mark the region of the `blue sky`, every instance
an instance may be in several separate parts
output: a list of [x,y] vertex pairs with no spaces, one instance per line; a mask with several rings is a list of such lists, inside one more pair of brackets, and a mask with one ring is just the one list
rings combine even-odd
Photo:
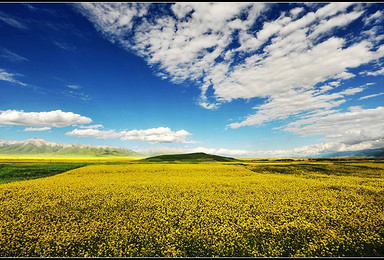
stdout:
[[212,3],[178,3],[174,4],[146,3],[87,3],[19,4],[0,4],[0,115],[0,140],[21,140],[39,138],[53,142],[119,146],[143,152],[152,150],[190,152],[200,151],[239,157],[310,156],[322,153],[384,147],[384,67],[384,4],[360,3]]

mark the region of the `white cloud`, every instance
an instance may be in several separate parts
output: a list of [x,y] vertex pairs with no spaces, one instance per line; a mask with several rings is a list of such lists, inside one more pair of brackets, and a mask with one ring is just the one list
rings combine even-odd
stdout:
[[318,117],[314,116],[309,118],[301,119],[290,123],[284,127],[284,130],[304,136],[324,136],[325,140],[336,141],[351,145],[369,141],[379,140],[384,138],[384,107],[379,107],[372,109],[364,109],[360,107],[350,107],[349,112],[336,112],[323,116]]
[[378,96],[380,96],[384,94],[384,92],[380,93],[364,96],[359,98],[359,100],[362,100],[375,97]]
[[[346,70],[370,62],[384,55],[384,50],[372,51],[370,41],[361,41],[349,46],[344,39],[333,37],[316,44],[317,36],[326,33],[337,27],[343,27],[362,16],[364,11],[358,10],[346,11],[354,3],[331,3],[313,12],[309,12],[299,19],[294,18],[303,8],[292,9],[291,16],[284,13],[274,21],[264,23],[261,29],[255,35],[249,34],[248,30],[262,12],[266,12],[271,5],[246,3],[176,3],[170,7],[178,19],[174,19],[166,13],[161,13],[154,19],[145,16],[145,12],[139,14],[137,6],[129,5],[85,4],[80,7],[83,12],[112,42],[117,41],[123,46],[138,53],[145,58],[150,65],[158,65],[163,72],[162,76],[177,82],[189,79],[202,81],[201,105],[206,108],[215,108],[221,103],[241,98],[246,99],[258,97],[264,98],[269,96],[273,99],[274,94],[299,88],[313,88],[317,84],[330,79],[347,79],[355,76]],[[240,47],[233,49],[227,49],[233,40],[234,30],[238,31]],[[273,40],[263,50],[264,54],[250,54],[260,48],[269,39]],[[209,88],[213,88],[215,101],[211,103],[206,95]],[[245,54],[245,60],[235,60],[235,53]],[[217,58],[225,58],[220,62],[216,62]],[[126,35],[133,35],[128,41]],[[245,18],[239,18],[242,13]]]
[[22,110],[7,110],[3,111],[0,111],[0,124],[9,125],[18,125],[38,127],[38,126],[45,127],[63,127],[71,125],[80,124],[88,124],[92,122],[91,118],[86,117],[70,112],[64,112],[60,110],[51,111],[47,112],[25,112]]
[[15,76],[19,76],[22,74],[18,74],[10,73],[8,72],[3,69],[0,68],[0,80],[6,81],[14,84],[18,84],[24,86],[28,86],[27,84],[20,81],[16,79],[15,80]]
[[380,68],[382,69],[375,71],[371,71],[365,73],[368,75],[373,76],[384,75],[384,68]]
[[361,16],[364,13],[361,11],[359,12],[353,12],[336,16],[328,20],[323,20],[311,34],[309,37],[314,38],[321,34],[325,32],[330,32],[330,30],[336,27],[339,27],[347,25],[347,24]]
[[192,134],[184,130],[180,130],[175,132],[170,129],[171,128],[165,127],[159,127],[157,128],[153,128],[144,130],[140,130],[122,131],[123,137],[122,135],[122,140],[132,140],[145,141],[151,143],[191,143],[193,142],[186,139]]
[[71,131],[66,133],[67,136],[86,137],[92,137],[98,139],[113,139],[118,138],[122,136],[122,133],[119,133],[114,130],[108,130],[104,131],[96,129],[75,129]]
[[[287,39],[279,41],[269,47],[272,54],[261,62],[253,59],[254,57],[249,58],[245,64],[236,66],[234,70],[229,76],[222,79],[215,89],[215,94],[225,101],[230,101],[233,99],[242,98],[265,97],[269,96],[273,98],[285,92],[289,92],[293,90],[299,92],[303,89],[315,89],[316,84],[332,79],[343,79],[350,78],[351,74],[346,72],[347,67],[353,68],[370,61],[376,59],[378,55],[383,55],[375,52],[370,52],[368,42],[362,42],[351,46],[347,48],[343,48],[344,43],[343,39],[333,37],[317,45],[309,50],[297,52],[292,50],[300,48],[303,40],[300,36],[291,38],[287,43]],[[293,48],[287,51],[286,48]],[[295,34],[301,34],[299,31]]]
[[167,127],[157,127],[159,128],[154,128],[142,130],[136,130],[126,131],[126,130],[118,132],[114,130],[104,130],[106,131],[95,129],[75,129],[71,131],[66,133],[66,135],[70,136],[87,137],[91,137],[99,139],[108,139],[121,138],[121,140],[127,140],[142,141],[150,143],[195,143],[192,141],[188,140],[188,138],[191,134],[185,130],[173,131]]
[[383,20],[384,16],[384,15],[383,11],[377,10],[379,11],[377,11],[373,14],[370,16],[364,19],[365,24],[376,23],[381,22]]
[[369,141],[361,142],[357,144],[352,144],[352,145],[337,141],[317,144],[298,147],[293,149],[279,150],[263,151],[259,151],[248,153],[247,155],[252,158],[257,157],[261,158],[266,157],[272,158],[275,157],[304,157],[317,156],[321,154],[338,152],[351,151],[370,149],[381,147],[384,145],[384,138],[376,141]]
[[102,33],[107,35],[108,37],[123,36],[132,29],[132,20],[137,17],[140,17],[145,15],[149,6],[148,4],[138,3],[82,3],[76,6],[93,22]]
[[33,127],[29,127],[27,128],[26,128],[22,131],[47,131],[51,129],[51,127],[45,127],[37,128]]
[[297,115],[309,115],[307,113],[317,113],[321,111],[327,111],[338,106],[346,101],[344,97],[348,95],[352,95],[363,90],[363,88],[351,88],[338,93],[326,94],[322,94],[323,90],[319,91],[311,90],[300,92],[296,90],[281,94],[281,95],[269,100],[270,101],[253,109],[257,109],[256,113],[248,116],[245,120],[239,123],[233,123],[228,126],[234,128],[249,125],[259,125],[266,122],[278,119],[284,119],[290,116]]
[[[276,18],[267,20],[268,12],[275,5],[263,3],[180,3],[172,4],[170,9],[164,12],[159,9],[156,16],[147,15],[151,4],[82,4],[79,8],[84,14],[106,38],[143,57],[158,73],[163,78],[167,78],[176,83],[191,80],[200,86],[201,92],[199,102],[202,107],[209,109],[217,109],[223,103],[239,99],[250,100],[256,98],[266,99],[265,103],[253,108],[257,111],[249,115],[243,121],[230,124],[231,128],[263,124],[269,121],[290,118],[299,124],[305,120],[326,120],[335,115],[348,117],[352,111],[344,113],[337,110],[339,106],[347,101],[347,97],[364,90],[363,87],[344,89],[339,86],[355,77],[354,69],[377,61],[384,56],[384,46],[379,45],[383,35],[378,22],[382,15],[382,11],[371,15],[365,5],[360,4],[335,2],[321,5],[298,6],[287,12],[281,12]],[[354,30],[367,37],[354,37],[349,34],[340,33],[351,24],[359,20],[364,22],[355,24]],[[296,128],[291,124],[280,128],[298,133],[304,131],[304,127]],[[380,70],[373,72],[367,72],[366,75],[380,75],[384,73]],[[359,132],[362,137],[368,133]],[[368,27],[367,23],[376,24]],[[321,132],[328,137],[327,132]]]
[[303,12],[304,10],[304,8],[302,7],[298,7],[290,10],[290,14],[294,17],[295,17],[299,16],[297,15]]
[[[239,28],[244,30],[250,27],[259,13],[264,8],[265,4],[240,3],[177,3],[171,7],[173,12],[181,19],[178,21],[169,16],[160,16],[153,21],[149,19],[142,19],[140,23],[133,23],[132,14],[138,14],[137,6],[123,5],[117,8],[113,5],[82,5],[81,9],[89,19],[95,23],[96,27],[100,30],[112,41],[116,41],[146,58],[149,64],[159,65],[173,81],[178,82],[188,78],[195,79],[201,77],[204,70],[209,71],[214,64],[214,60],[221,55],[223,51],[231,41],[231,35],[234,30]],[[237,18],[240,12],[248,9],[248,17],[252,19],[243,21]],[[132,36],[133,42],[124,40],[124,34],[132,33],[133,24],[137,25]],[[129,17],[118,28],[116,25],[117,21],[122,21],[124,17]],[[193,10],[190,18],[184,18],[185,14]],[[140,18],[141,13],[135,17]],[[206,49],[213,48],[211,52]]]

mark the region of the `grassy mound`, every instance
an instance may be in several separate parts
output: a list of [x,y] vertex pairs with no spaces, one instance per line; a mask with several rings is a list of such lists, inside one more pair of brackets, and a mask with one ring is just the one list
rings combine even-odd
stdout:
[[190,153],[188,154],[181,154],[163,155],[151,157],[142,160],[142,161],[147,162],[183,162],[189,163],[208,162],[230,162],[239,161],[237,160],[229,157],[225,157],[214,155],[203,153]]

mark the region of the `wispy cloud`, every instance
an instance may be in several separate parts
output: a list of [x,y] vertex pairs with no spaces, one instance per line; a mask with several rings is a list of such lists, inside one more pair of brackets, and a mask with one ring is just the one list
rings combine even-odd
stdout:
[[60,16],[60,13],[59,13],[55,10],[54,9],[44,8],[40,6],[36,6],[36,4],[35,3],[31,3],[29,4],[23,3],[22,5],[26,7],[29,10],[33,12],[41,13],[47,15],[47,14],[53,16]]
[[61,93],[67,96],[74,98],[80,99],[84,101],[88,101],[92,99],[89,94],[84,93],[78,91],[83,88],[82,86],[75,84],[69,84],[65,86],[70,89],[72,90],[63,90]]
[[82,88],[82,87],[78,85],[68,85],[66,86],[72,90],[58,90],[46,88],[44,88],[25,83],[25,82],[18,80],[17,77],[23,76],[23,74],[17,73],[12,73],[8,72],[5,70],[0,68],[0,80],[6,81],[15,84],[34,89],[34,90],[40,92],[38,93],[43,93],[48,92],[56,94],[63,95],[74,98],[83,100],[84,101],[88,101],[92,99],[91,96],[85,93],[80,92],[76,91]]
[[379,93],[365,96],[359,98],[359,100],[362,100],[375,97],[379,96],[384,95],[384,91],[383,93]]
[[60,93],[64,94],[66,96],[73,97],[71,98],[76,98],[80,99],[84,101],[88,101],[92,99],[89,95],[81,92],[79,92],[72,90],[65,90]]
[[68,51],[75,51],[76,49],[76,47],[71,44],[64,42],[53,41],[53,44],[62,49]]
[[121,140],[127,140],[142,141],[150,143],[195,143],[192,141],[188,140],[188,138],[191,134],[185,130],[173,131],[167,127],[157,127],[159,128],[154,128],[142,130],[136,130],[126,131],[126,130],[118,132],[114,130],[83,129],[75,129],[65,134],[69,136],[86,137],[90,137],[100,139],[110,139],[121,138]]
[[0,80],[6,81],[11,83],[20,85],[24,86],[28,86],[29,85],[16,79],[15,77],[20,76],[22,76],[22,74],[16,73],[18,74],[8,72],[3,69],[0,68]]
[[95,125],[85,125],[79,126],[80,128],[85,129],[93,129],[104,128],[103,125],[99,124]]
[[18,62],[29,61],[29,59],[22,56],[5,48],[1,47],[0,48],[0,57],[12,62]]
[[1,11],[0,12],[0,21],[1,21],[12,27],[23,30],[28,29],[28,27],[25,23],[20,21],[19,19],[9,15]]
[[82,124],[88,124],[92,122],[90,118],[76,114],[72,112],[64,112],[60,110],[51,111],[45,112],[25,112],[22,110],[6,110],[4,111],[0,111],[0,124],[7,125],[17,125],[37,127],[63,127],[71,125]]
[[70,84],[72,85],[67,85],[68,88],[76,90],[79,89],[83,88],[82,87],[78,85]]

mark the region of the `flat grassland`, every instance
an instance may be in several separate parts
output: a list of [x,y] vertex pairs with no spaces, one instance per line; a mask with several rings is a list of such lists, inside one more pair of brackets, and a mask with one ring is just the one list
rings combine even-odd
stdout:
[[176,164],[94,164],[71,170],[50,177],[0,184],[0,256],[112,256],[116,257],[127,256],[286,256],[294,257],[309,256],[384,256],[384,162],[259,162],[223,163]]
[[45,163],[25,164],[17,163],[19,164],[13,164],[7,163],[9,164],[0,164],[0,184],[5,183],[23,180],[33,179],[45,177],[50,176],[67,171],[73,169],[81,167],[87,165],[84,163],[61,163],[49,164]]

